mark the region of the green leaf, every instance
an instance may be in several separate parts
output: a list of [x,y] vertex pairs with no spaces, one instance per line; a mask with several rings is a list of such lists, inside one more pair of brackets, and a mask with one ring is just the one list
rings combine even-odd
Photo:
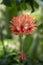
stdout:
[[43,6],[43,0],[34,0],[39,4],[37,5]]
[[37,8],[40,6],[35,2],[34,1],[34,6]]
[[23,50],[24,48],[24,52],[28,55],[30,47],[32,43],[33,39],[31,35],[26,35],[26,39],[25,37],[24,41],[23,45],[24,44]]
[[38,26],[38,30],[43,29],[43,23],[42,23]]
[[3,0],[3,3],[7,6],[11,6],[11,0]]
[[11,37],[11,32],[9,28],[9,22],[13,19],[11,18],[17,15],[17,8],[16,3],[12,3],[12,7],[6,7],[5,18],[5,28],[7,32],[8,36],[8,38]]
[[33,42],[29,50],[29,55],[33,57],[34,55],[35,57],[37,46],[38,48],[38,42],[39,38],[37,34],[36,35],[33,40]]

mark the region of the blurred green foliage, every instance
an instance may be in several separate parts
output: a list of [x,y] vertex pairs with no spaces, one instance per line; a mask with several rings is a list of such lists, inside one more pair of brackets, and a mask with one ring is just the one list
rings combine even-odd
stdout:
[[[42,0],[39,1],[39,0],[38,1],[38,2],[36,1],[38,0],[3,0],[0,5],[0,15],[1,13],[0,18],[0,65],[43,65],[43,9],[42,5],[38,4],[41,3],[43,2]],[[22,42],[21,36],[17,36],[10,31],[9,28],[9,22],[11,21],[12,17],[23,14],[23,10],[25,14],[25,11],[27,13],[31,13],[29,14],[37,19],[36,24],[37,22],[37,26],[38,26],[36,31],[30,35],[24,35],[24,38]],[[27,58],[25,62],[21,62],[20,59],[20,48],[22,44],[23,41],[23,49],[25,54]]]

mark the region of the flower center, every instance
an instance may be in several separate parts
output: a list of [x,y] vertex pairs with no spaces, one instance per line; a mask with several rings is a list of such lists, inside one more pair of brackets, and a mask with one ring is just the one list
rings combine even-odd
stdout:
[[24,27],[26,29],[28,29],[29,25],[27,22]]

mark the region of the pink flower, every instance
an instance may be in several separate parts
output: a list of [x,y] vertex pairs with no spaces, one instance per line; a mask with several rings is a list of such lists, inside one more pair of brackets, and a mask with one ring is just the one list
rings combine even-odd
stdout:
[[11,21],[12,24],[9,25],[9,27],[13,33],[14,32],[16,34],[31,34],[36,28],[36,24],[34,23],[35,19],[29,15],[27,14],[19,16],[16,17],[13,17],[13,19]]

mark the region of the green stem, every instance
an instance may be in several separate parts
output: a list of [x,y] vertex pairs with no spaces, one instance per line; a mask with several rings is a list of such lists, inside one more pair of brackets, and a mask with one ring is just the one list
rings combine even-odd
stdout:
[[19,35],[20,47],[20,51],[23,52],[23,35]]
[[[24,46],[23,42],[24,38],[23,40],[23,35],[19,35],[20,47],[20,52],[23,53],[24,53],[24,51],[23,46]],[[24,65],[25,64],[24,60],[20,65]]]

